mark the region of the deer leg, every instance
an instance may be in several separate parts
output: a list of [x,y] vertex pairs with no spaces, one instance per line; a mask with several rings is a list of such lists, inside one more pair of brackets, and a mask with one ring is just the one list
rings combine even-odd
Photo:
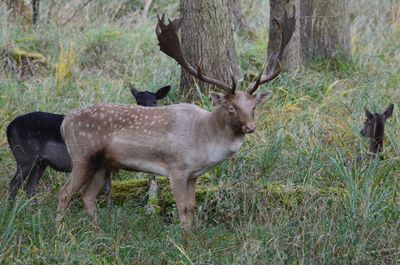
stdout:
[[13,201],[15,198],[18,190],[26,178],[30,175],[32,167],[32,164],[35,168],[36,162],[34,159],[31,163],[31,161],[27,163],[21,163],[23,164],[17,163],[17,170],[15,174],[15,175],[10,182],[10,184],[9,201]]
[[182,177],[182,175],[174,178],[172,175],[170,179],[172,190],[176,203],[178,210],[181,225],[185,231],[190,231],[190,221],[188,220],[187,211],[187,198],[188,200],[187,192],[188,176]]
[[81,188],[88,180],[92,178],[93,174],[93,169],[88,168],[89,163],[74,163],[70,179],[62,186],[59,192],[59,201],[57,209],[56,225],[59,226],[63,218],[71,200],[74,194],[81,189]]
[[112,186],[111,179],[111,171],[109,170],[107,170],[105,174],[104,184],[103,189],[106,200],[107,208],[110,209],[111,209],[112,205],[111,188]]
[[[38,183],[38,182],[42,176],[47,166],[44,164],[39,162],[36,166],[33,173],[29,175],[28,180],[26,186],[27,193],[29,197],[32,197],[36,195],[36,190]],[[35,197],[32,201],[33,204],[37,204],[37,201]]]
[[10,182],[9,187],[10,185],[9,197],[9,201],[13,201],[15,199],[17,192],[19,188],[23,182],[23,172],[20,167],[21,166],[17,165],[17,170],[15,174],[15,175]]
[[97,226],[99,225],[98,218],[96,211],[96,200],[97,196],[103,185],[104,184],[105,176],[108,172],[105,168],[100,168],[91,180],[91,181],[86,184],[80,192],[85,208],[86,212],[93,218],[93,223]]
[[196,195],[195,191],[197,180],[196,178],[191,178],[193,179],[188,179],[187,190],[187,219],[189,227],[190,227],[194,218],[195,209],[196,201]]

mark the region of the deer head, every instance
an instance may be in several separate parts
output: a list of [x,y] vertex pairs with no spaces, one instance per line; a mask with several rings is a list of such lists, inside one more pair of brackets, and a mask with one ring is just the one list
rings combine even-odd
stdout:
[[254,112],[256,105],[268,99],[273,94],[270,91],[257,93],[253,95],[260,86],[269,82],[278,76],[281,70],[281,66],[280,62],[282,58],[283,52],[293,33],[295,26],[295,15],[289,19],[286,12],[282,19],[273,18],[281,34],[281,42],[279,51],[270,55],[269,62],[272,66],[267,68],[271,70],[265,75],[263,75],[264,67],[262,69],[256,79],[250,84],[245,92],[238,90],[236,78],[230,69],[231,81],[230,85],[219,80],[206,76],[201,69],[201,62],[198,63],[196,68],[190,65],[183,55],[178,34],[182,19],[176,19],[166,24],[164,22],[164,16],[158,18],[158,23],[156,28],[156,32],[159,42],[160,50],[173,59],[192,75],[202,81],[216,86],[224,91],[224,93],[212,93],[211,96],[214,105],[219,107],[227,124],[229,124],[234,132],[246,134],[253,133],[256,129],[254,121]]
[[376,113],[372,114],[366,107],[365,110],[366,119],[364,123],[364,127],[361,129],[360,134],[365,137],[369,137],[371,139],[370,146],[370,152],[375,154],[383,151],[383,143],[385,124],[386,120],[392,116],[394,105],[391,103],[383,113]]
[[147,91],[138,91],[131,83],[129,86],[132,94],[135,98],[138,105],[149,107],[155,106],[157,105],[157,101],[162,99],[167,96],[170,90],[171,86],[166,86],[161,88],[156,92],[155,93]]

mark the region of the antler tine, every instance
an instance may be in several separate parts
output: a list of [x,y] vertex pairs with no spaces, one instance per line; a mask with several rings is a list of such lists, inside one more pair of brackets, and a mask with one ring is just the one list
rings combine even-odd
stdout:
[[261,69],[261,70],[258,75],[255,81],[255,87],[258,87],[260,85],[261,79],[263,75],[264,69],[265,71],[266,64],[264,63]]
[[196,66],[197,72],[197,73],[201,78],[203,77],[202,70],[202,66],[201,68],[202,63],[202,59],[201,58],[197,64],[197,68]]
[[209,77],[203,74],[199,63],[196,68],[192,67],[182,54],[181,45],[178,35],[178,32],[181,24],[182,18],[176,19],[172,21],[169,20],[168,24],[164,24],[164,14],[160,19],[157,14],[158,21],[156,29],[156,34],[159,42],[160,50],[168,56],[172,58],[186,70],[190,74],[202,81],[207,83],[212,84],[222,89],[230,94],[234,91],[231,86],[223,82]]
[[231,89],[231,94],[234,94],[237,86],[237,83],[236,78],[231,67],[229,69],[231,81],[232,82]]
[[249,94],[253,94],[257,90],[259,86],[271,81],[277,77],[281,71],[281,61],[285,47],[286,47],[292,36],[295,28],[295,8],[293,11],[293,16],[289,18],[286,11],[282,19],[278,19],[273,16],[273,20],[277,25],[277,29],[280,33],[281,37],[281,41],[279,51],[270,55],[270,60],[267,60],[272,64],[269,72],[267,75],[262,75],[264,68],[258,77],[255,81],[251,82],[247,90]]

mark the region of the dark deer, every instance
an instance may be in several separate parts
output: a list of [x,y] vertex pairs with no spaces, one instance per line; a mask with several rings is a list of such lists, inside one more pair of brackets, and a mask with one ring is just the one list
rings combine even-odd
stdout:
[[376,113],[372,114],[366,107],[365,110],[366,119],[364,123],[364,126],[360,132],[362,136],[370,138],[370,146],[369,151],[372,158],[376,158],[375,157],[383,152],[384,144],[385,124],[386,120],[392,116],[394,105],[391,103],[383,113]]
[[271,97],[272,92],[263,92],[253,95],[258,88],[278,76],[281,69],[280,62],[285,47],[292,36],[295,24],[294,17],[288,18],[286,13],[282,20],[275,19],[281,34],[281,42],[279,52],[270,57],[271,69],[266,75],[259,74],[256,80],[251,83],[246,92],[236,90],[236,78],[231,74],[231,84],[211,78],[203,74],[200,67],[194,68],[187,62],[182,53],[178,35],[181,19],[175,20],[166,25],[163,18],[158,20],[156,31],[161,51],[177,61],[185,69],[196,78],[221,88],[226,94],[212,93],[212,100],[216,106],[211,113],[191,104],[180,104],[150,108],[135,106],[111,104],[97,104],[71,111],[65,118],[61,127],[61,131],[72,158],[73,168],[70,178],[60,190],[56,224],[60,224],[74,194],[79,191],[87,212],[93,217],[94,224],[98,224],[96,209],[96,197],[103,184],[107,171],[121,169],[151,173],[169,177],[179,214],[180,222],[185,230],[189,230],[194,216],[195,202],[195,189],[197,177],[225,160],[240,149],[246,135],[255,132],[254,113],[256,105]]
[[[9,200],[14,200],[18,190],[24,181],[26,181],[25,189],[30,197],[36,195],[36,187],[45,170],[49,166],[57,171],[66,172],[71,172],[72,168],[71,161],[67,148],[60,134],[60,127],[64,119],[64,115],[42,112],[34,112],[25,114],[14,119],[7,127],[7,139],[11,150],[15,158],[17,166],[17,170],[14,177],[10,182],[10,187]],[[139,105],[152,107],[156,105],[157,100],[164,98],[170,90],[170,86],[162,87],[155,93],[146,91],[144,92],[137,91],[134,87],[130,85],[131,92]],[[108,207],[111,203],[111,182],[110,173],[108,171],[104,189]],[[36,204],[36,199],[32,201]]]

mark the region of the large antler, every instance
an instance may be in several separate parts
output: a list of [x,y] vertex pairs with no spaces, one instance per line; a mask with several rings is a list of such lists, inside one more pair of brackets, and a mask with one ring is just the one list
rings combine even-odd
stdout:
[[230,94],[234,94],[236,87],[236,81],[234,75],[230,69],[230,74],[232,81],[232,85],[229,85],[221,81],[203,75],[200,63],[200,61],[197,65],[197,69],[191,66],[188,62],[184,57],[182,53],[180,41],[178,36],[178,32],[183,18],[176,19],[172,21],[168,20],[169,24],[164,24],[164,14],[161,18],[157,15],[158,21],[156,31],[157,37],[159,42],[160,50],[173,59],[191,74],[200,80],[207,83],[212,84],[224,90]]
[[265,75],[263,75],[265,68],[263,67],[260,73],[255,81],[251,82],[247,89],[248,94],[253,94],[258,88],[260,86],[275,79],[279,74],[281,70],[281,61],[284,50],[286,46],[290,40],[293,34],[295,27],[295,8],[292,17],[288,18],[286,10],[283,18],[278,19],[274,17],[273,19],[277,24],[277,29],[281,34],[281,41],[279,51],[271,54],[269,60],[268,60],[271,66],[266,68],[271,70]]

